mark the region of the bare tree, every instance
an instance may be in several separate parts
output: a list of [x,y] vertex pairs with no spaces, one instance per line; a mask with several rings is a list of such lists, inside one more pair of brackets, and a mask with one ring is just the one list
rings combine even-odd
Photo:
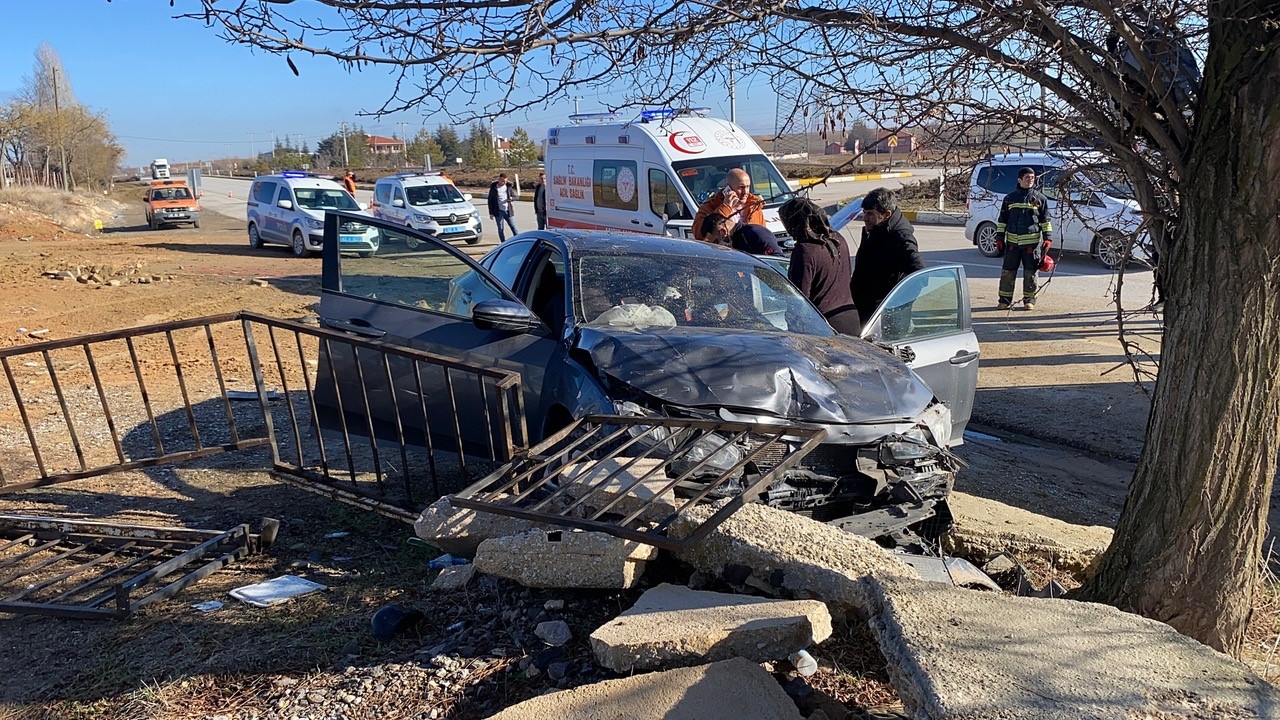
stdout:
[[838,129],[860,112],[893,129],[931,118],[969,128],[1010,128],[1096,137],[1101,150],[1127,173],[1146,218],[1146,230],[1168,298],[1161,367],[1145,444],[1113,544],[1083,595],[1162,620],[1216,648],[1238,655],[1255,590],[1262,536],[1280,436],[1280,189],[1280,114],[1275,111],[1280,78],[1280,7],[1272,0],[860,0],[803,1],[691,0],[324,0],[325,12],[310,12],[301,4],[204,2],[199,17],[231,40],[282,54],[310,52],[355,67],[382,65],[400,68],[401,80],[381,111],[438,107],[441,99],[488,98],[463,117],[500,116],[536,103],[566,99],[584,87],[624,88],[618,106],[683,99],[693,91],[723,87],[729,56],[743,69],[769,76],[798,119],[822,118],[823,129]]

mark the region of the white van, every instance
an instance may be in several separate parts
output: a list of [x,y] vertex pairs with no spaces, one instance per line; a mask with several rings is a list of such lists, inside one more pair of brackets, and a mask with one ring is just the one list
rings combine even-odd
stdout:
[[693,238],[692,221],[699,205],[724,185],[726,175],[732,168],[742,168],[751,176],[754,193],[765,200],[765,224],[788,248],[791,244],[778,217],[778,207],[794,196],[791,187],[746,131],[727,121],[705,117],[707,108],[683,110],[647,110],[633,121],[617,122],[617,116],[609,113],[570,115],[573,124],[549,129],[545,152],[548,180],[547,223],[554,228],[605,229]]
[[[460,240],[468,244],[478,243],[482,238],[481,216],[472,203],[472,195],[459,193],[453,182],[438,171],[414,171],[378,179],[375,184],[373,202],[369,210],[374,217],[429,233],[438,239],[449,241]],[[406,235],[406,241],[414,250],[418,241]]]
[[[1063,150],[1056,152],[1034,152],[993,155],[979,163],[973,169],[968,197],[968,218],[964,232],[984,256],[996,258],[995,232],[1003,197],[1017,188],[1017,172],[1022,167],[1031,167],[1037,175],[1037,186],[1048,199],[1055,246],[1067,252],[1090,253],[1108,268],[1116,269],[1123,261],[1124,251],[1131,235],[1139,230],[1142,223],[1138,203],[1134,200],[1131,187],[1120,171],[1095,153]],[[1134,244],[1133,256],[1145,260],[1147,239],[1145,231]]]

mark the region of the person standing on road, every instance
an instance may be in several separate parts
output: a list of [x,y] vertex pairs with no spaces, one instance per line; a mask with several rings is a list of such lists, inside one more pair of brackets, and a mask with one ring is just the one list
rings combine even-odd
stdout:
[[869,319],[882,302],[903,278],[925,267],[919,253],[913,227],[900,211],[895,192],[882,187],[872,190],[862,201],[864,226],[852,276],[852,293],[861,319]]
[[779,210],[780,218],[786,230],[796,242],[790,260],[788,278],[817,308],[836,331],[846,335],[858,336],[861,331],[861,320],[850,291],[851,261],[849,249],[843,238],[832,230],[825,214],[816,204],[806,198],[796,197],[784,204]]
[[724,186],[709,197],[698,209],[693,222],[694,239],[703,240],[702,227],[704,218],[713,213],[717,213],[730,220],[729,232],[733,231],[739,224],[748,224],[765,225],[763,210],[764,204],[762,198],[751,193],[752,182],[748,173],[740,168],[734,168],[727,173]]
[[352,171],[348,170],[345,174],[342,180],[342,183],[347,192],[354,197],[356,190],[356,183],[354,174]]
[[514,224],[513,217],[513,209],[514,192],[505,173],[501,173],[495,182],[490,185],[487,199],[489,214],[496,224],[500,243],[506,241],[503,224],[505,221],[513,236],[519,232]]
[[1012,306],[1017,272],[1020,264],[1023,270],[1023,306],[1025,310],[1034,310],[1037,291],[1037,270],[1052,244],[1052,226],[1048,216],[1048,202],[1046,197],[1034,188],[1036,177],[1033,168],[1023,166],[1018,173],[1018,188],[1004,197],[996,228],[996,250],[1003,253],[1003,262],[999,285],[998,309],[1007,310]]
[[545,172],[540,172],[534,188],[534,196],[533,200],[538,230],[545,230],[547,227],[547,207],[545,177]]

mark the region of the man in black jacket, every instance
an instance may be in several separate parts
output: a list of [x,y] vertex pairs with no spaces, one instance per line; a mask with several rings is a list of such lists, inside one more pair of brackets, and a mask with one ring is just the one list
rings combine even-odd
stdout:
[[1051,246],[1052,226],[1048,216],[1048,202],[1045,196],[1034,188],[1036,177],[1033,168],[1023,167],[1018,172],[1018,188],[1004,197],[997,223],[996,234],[996,249],[1005,253],[1000,277],[998,309],[1007,310],[1012,306],[1016,279],[1019,266],[1023,268],[1023,305],[1026,310],[1034,310],[1037,291],[1037,274],[1042,258]]
[[533,200],[535,213],[537,222],[537,229],[544,230],[547,228],[547,203],[545,179],[545,172],[539,172],[537,182],[534,188],[534,196]]
[[851,282],[852,295],[864,325],[894,287],[905,277],[925,267],[919,254],[913,228],[900,211],[895,193],[886,188],[876,188],[865,197],[862,204],[864,227]]
[[509,183],[506,173],[500,173],[496,181],[490,185],[487,201],[490,217],[496,222],[500,244],[506,240],[503,225],[504,221],[510,229],[511,234],[516,235],[518,231],[513,221],[513,203],[515,194],[514,189]]

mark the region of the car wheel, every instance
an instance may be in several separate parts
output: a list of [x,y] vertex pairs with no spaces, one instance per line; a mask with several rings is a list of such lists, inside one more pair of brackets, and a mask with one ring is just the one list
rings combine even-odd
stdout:
[[292,237],[292,249],[295,257],[302,258],[310,257],[311,253],[307,250],[304,237],[300,230],[295,230]]
[[1122,233],[1110,228],[1095,236],[1092,249],[1092,253],[1098,260],[1102,264],[1109,269],[1116,270],[1126,263],[1126,248],[1128,241],[1126,236]]
[[192,222],[192,224],[194,228],[198,229],[201,227],[200,222],[201,221],[197,220]]
[[259,249],[264,246],[257,229],[256,224],[250,222],[248,229],[249,244],[252,249]]
[[997,250],[996,243],[996,228],[995,224],[988,222],[983,222],[976,228],[975,233],[976,246],[982,255],[991,258],[1002,256],[1001,252]]
[[410,236],[406,236],[405,240],[405,244],[408,250],[417,250],[420,246],[420,242],[417,238]]
[[478,235],[477,237],[467,239],[465,244],[471,245],[478,244],[481,239]]

